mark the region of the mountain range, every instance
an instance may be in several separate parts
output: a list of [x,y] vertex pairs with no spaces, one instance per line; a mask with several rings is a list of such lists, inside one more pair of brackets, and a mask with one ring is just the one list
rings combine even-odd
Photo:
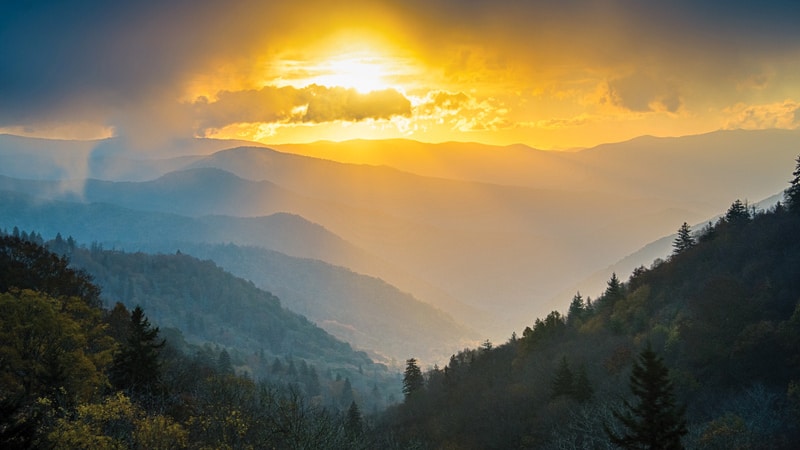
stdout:
[[[573,152],[547,152],[524,146],[497,147],[466,143],[426,144],[409,141],[362,141],[281,146],[275,149],[224,141],[193,140],[164,157],[138,154],[114,140],[84,144],[84,153],[75,150],[79,144],[0,136],[0,158],[15,164],[0,166],[0,190],[4,190],[2,227],[20,226],[44,231],[80,234],[81,240],[93,240],[131,250],[144,243],[238,244],[281,252],[291,257],[315,259],[381,280],[453,317],[461,328],[494,339],[555,308],[565,308],[564,289],[632,254],[652,241],[673,233],[682,222],[703,223],[737,198],[760,200],[781,191],[786,185],[785,167],[794,159],[800,131],[761,131],[728,131],[677,138],[646,137]],[[83,171],[57,170],[66,153],[88,159]],[[12,192],[28,194],[26,207]],[[62,212],[54,216],[48,205]]]

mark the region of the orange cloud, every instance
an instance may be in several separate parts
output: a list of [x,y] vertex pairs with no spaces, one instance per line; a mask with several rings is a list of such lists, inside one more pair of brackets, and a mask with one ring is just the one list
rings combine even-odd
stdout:
[[800,102],[792,100],[784,100],[786,101],[771,104],[751,105],[740,103],[725,109],[724,112],[728,117],[723,126],[726,129],[765,129],[774,128],[793,129],[800,128]]
[[361,93],[354,89],[350,89],[312,85],[304,88],[266,86],[258,90],[224,91],[217,94],[217,101],[211,102],[204,98],[199,99],[194,105],[196,115],[200,118],[198,128],[202,130],[223,128],[236,123],[294,123],[303,122],[360,121],[368,119],[388,119],[394,116],[408,116],[411,112],[411,102],[395,89],[388,89],[366,93]]

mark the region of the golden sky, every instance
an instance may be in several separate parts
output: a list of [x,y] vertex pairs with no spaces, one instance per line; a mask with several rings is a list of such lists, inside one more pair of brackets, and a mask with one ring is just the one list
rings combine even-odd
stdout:
[[155,145],[164,138],[194,136],[248,139],[275,144],[331,140],[405,138],[429,142],[474,141],[495,144],[522,143],[545,150],[583,147],[645,135],[676,136],[724,129],[798,128],[800,121],[800,8],[795,1],[778,2],[597,0],[593,1],[452,0],[360,1],[172,1],[108,2],[77,0],[73,2],[4,2],[0,15],[0,132],[46,137],[89,138],[117,135],[140,139],[142,145]]

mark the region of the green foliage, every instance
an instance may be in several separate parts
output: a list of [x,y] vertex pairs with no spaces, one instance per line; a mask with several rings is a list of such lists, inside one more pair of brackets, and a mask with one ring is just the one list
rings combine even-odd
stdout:
[[[347,415],[321,407],[317,398],[307,397],[292,384],[260,384],[227,371],[226,352],[195,348],[194,356],[188,356],[177,350],[177,346],[189,348],[178,331],[165,330],[174,345],[166,344],[159,337],[159,328],[151,326],[142,309],[137,307],[130,313],[119,303],[110,311],[104,311],[78,297],[53,297],[45,292],[14,289],[0,294],[0,448],[89,448],[93,449],[154,448],[314,448],[347,449],[389,448],[372,438],[371,430],[355,405],[354,391],[349,387],[351,412]],[[318,378],[313,368],[301,361],[294,371],[296,377]],[[117,390],[107,382],[110,376],[119,388],[130,391],[133,395]],[[43,286],[53,286],[52,280],[43,277]],[[38,248],[35,252],[49,258],[45,250]],[[294,360],[289,360],[286,367],[295,367]],[[355,427],[358,416],[361,428]],[[62,275],[55,271],[50,277]]]
[[589,310],[586,303],[580,293],[579,291],[573,298],[569,306],[567,317],[567,323],[572,326],[576,327],[580,325],[585,319],[588,316]]
[[411,358],[406,361],[406,368],[403,377],[403,386],[402,391],[407,398],[422,390],[424,387],[424,378],[421,370],[415,358]]
[[793,177],[790,181],[790,185],[787,189],[784,194],[788,211],[794,214],[800,214],[800,156],[797,157],[795,169],[792,174]]
[[724,216],[724,221],[729,224],[733,225],[737,225],[741,224],[745,222],[751,218],[747,203],[737,199],[729,208]]
[[614,411],[614,416],[625,426],[625,433],[619,435],[609,430],[608,434],[614,444],[626,449],[682,449],[681,437],[688,433],[684,416],[684,408],[676,405],[669,373],[661,358],[657,356],[648,343],[634,364],[630,378],[630,388],[636,399],[635,405],[625,401],[624,411]]
[[574,376],[565,357],[563,357],[552,381],[552,391],[551,398],[557,398],[561,396],[565,396],[572,397],[574,394],[574,387],[575,383]]
[[[649,415],[648,402],[629,402],[630,410],[617,403],[629,390],[627,374],[634,364],[640,399],[661,396],[673,405],[659,410],[674,412],[672,432],[680,437],[688,429],[682,440],[687,448],[752,448],[793,449],[800,440],[800,388],[800,265],[800,218],[778,206],[769,211],[755,211],[739,200],[724,218],[705,227],[691,248],[647,268],[639,267],[625,284],[614,274],[603,292],[591,306],[576,294],[565,318],[555,312],[525,328],[521,337],[487,349],[466,349],[453,356],[445,369],[427,373],[429,382],[423,394],[388,411],[385,427],[403,442],[427,442],[431,448],[616,448],[604,435],[603,423],[620,439],[637,435],[634,428]],[[652,355],[635,357],[643,342],[652,342]],[[613,411],[630,420],[633,430],[614,417]],[[565,367],[566,361],[582,361],[581,366]],[[687,405],[684,414],[675,404]],[[572,398],[567,386],[572,378]]]
[[694,238],[691,233],[691,228],[685,221],[678,230],[678,234],[672,244],[673,248],[673,256],[681,253],[693,247],[696,243]]
[[121,348],[114,356],[113,364],[110,370],[110,380],[116,388],[134,393],[151,393],[159,387],[161,375],[160,370],[159,351],[165,344],[165,340],[158,340],[159,328],[151,326],[141,307],[137,306],[131,313],[127,337]]
[[0,235],[0,288],[0,292],[6,292],[13,287],[20,289],[31,289],[43,292],[52,297],[77,297],[83,299],[88,305],[100,306],[99,296],[100,291],[91,281],[86,274],[68,267],[68,260],[49,251],[39,244],[14,236]]

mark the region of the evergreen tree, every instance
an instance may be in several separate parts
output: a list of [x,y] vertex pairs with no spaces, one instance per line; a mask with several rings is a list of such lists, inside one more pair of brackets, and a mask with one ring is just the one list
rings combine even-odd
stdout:
[[726,213],[724,217],[725,221],[730,224],[736,224],[741,223],[750,219],[750,214],[747,203],[737,199],[729,208]]
[[627,432],[619,437],[606,426],[605,430],[613,444],[626,449],[682,449],[681,437],[687,433],[686,422],[684,416],[685,408],[677,406],[674,399],[673,388],[668,371],[661,358],[657,356],[648,343],[634,364],[630,378],[630,388],[637,400],[634,406],[629,401],[624,402],[624,411],[613,411],[613,415],[625,426]]
[[579,291],[573,298],[568,309],[567,322],[570,325],[574,325],[579,323],[584,317],[586,313],[586,305]]
[[421,390],[424,386],[424,378],[415,358],[411,358],[406,361],[407,366],[404,372],[403,382],[403,386],[402,390],[406,398],[410,397],[414,393]]
[[623,284],[614,272],[607,283],[607,287],[602,296],[598,300],[595,305],[596,310],[603,310],[614,305],[618,301],[624,297]]
[[551,398],[556,398],[562,396],[572,397],[574,392],[574,376],[565,357],[563,356],[552,382],[552,389]]
[[234,371],[229,353],[224,349],[220,353],[218,357],[217,364],[217,369],[222,373],[228,375],[234,374]]
[[790,183],[790,187],[785,191],[784,195],[788,211],[795,214],[800,214],[800,156],[797,157],[795,170],[792,172],[793,177]]
[[574,378],[573,387],[573,398],[580,402],[585,402],[591,399],[594,393],[594,391],[589,381],[585,366],[581,364]]
[[137,306],[131,313],[129,333],[128,338],[118,353],[114,355],[113,363],[110,372],[110,379],[117,389],[126,389],[132,392],[144,393],[151,392],[156,387],[160,380],[160,364],[158,358],[159,351],[165,344],[164,340],[158,341],[159,328],[151,326],[141,307]]
[[673,255],[677,255],[694,246],[696,243],[691,233],[691,229],[685,221],[682,226],[679,228],[677,236],[673,242]]
[[356,436],[362,434],[363,430],[363,422],[362,415],[358,406],[354,400],[350,404],[347,414],[346,420],[345,427],[348,433],[352,436]]

